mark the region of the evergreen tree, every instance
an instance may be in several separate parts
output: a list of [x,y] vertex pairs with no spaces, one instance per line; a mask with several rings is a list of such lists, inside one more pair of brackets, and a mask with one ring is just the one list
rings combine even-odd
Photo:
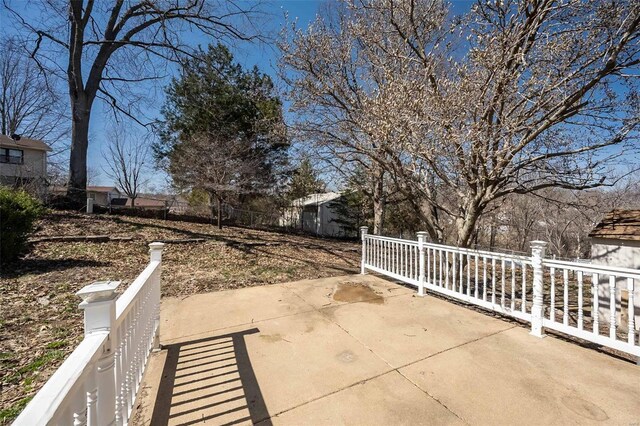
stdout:
[[292,201],[299,198],[304,197],[310,194],[325,192],[326,188],[326,183],[319,177],[319,173],[314,169],[308,157],[304,157],[295,171],[294,171],[288,186],[287,197],[288,201]]
[[219,44],[184,62],[180,78],[173,80],[166,90],[167,100],[162,110],[165,120],[161,128],[161,141],[154,147],[157,159],[165,165],[175,184],[182,189],[201,190],[208,193],[212,203],[217,202],[218,226],[221,227],[221,203],[231,195],[245,196],[273,190],[281,182],[283,169],[287,163],[289,145],[284,130],[281,100],[276,96],[272,79],[255,68],[247,71],[234,61],[231,52],[225,47]]

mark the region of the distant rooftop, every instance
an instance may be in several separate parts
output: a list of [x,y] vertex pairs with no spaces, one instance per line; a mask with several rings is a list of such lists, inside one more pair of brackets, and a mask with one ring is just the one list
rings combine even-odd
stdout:
[[88,191],[95,192],[116,192],[120,193],[120,192],[117,187],[111,186],[87,186],[86,190]]
[[604,219],[589,233],[589,237],[627,240],[640,241],[640,210],[613,210],[605,215]]
[[299,206],[316,205],[320,205],[339,198],[343,195],[337,192],[328,192],[326,193],[319,193],[311,194],[293,201],[293,204]]
[[30,149],[44,151],[51,151],[51,148],[45,143],[43,141],[22,137],[17,141],[6,135],[0,135],[0,147],[6,148],[17,149]]

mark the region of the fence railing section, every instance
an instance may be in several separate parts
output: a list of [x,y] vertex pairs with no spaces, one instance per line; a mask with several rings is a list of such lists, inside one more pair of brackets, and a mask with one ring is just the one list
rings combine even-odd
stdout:
[[84,301],[79,305],[84,311],[85,338],[70,355],[35,396],[15,421],[14,425],[54,424],[93,425],[127,425],[131,415],[137,393],[151,350],[158,347],[159,326],[162,243],[150,243],[150,263],[119,298],[114,291],[121,282],[115,281],[98,282],[85,287],[77,293]]
[[640,357],[637,317],[640,310],[636,307],[640,285],[640,270],[549,259],[545,258],[546,242],[533,241],[531,257],[462,248],[426,242],[426,233],[419,232],[416,241],[371,235],[362,227],[362,274],[367,270],[380,273],[418,287],[418,294],[423,295],[428,290],[532,323],[532,335],[541,336],[545,327]]

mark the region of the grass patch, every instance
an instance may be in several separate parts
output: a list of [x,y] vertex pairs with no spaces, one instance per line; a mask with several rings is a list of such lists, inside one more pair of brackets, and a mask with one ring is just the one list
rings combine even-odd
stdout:
[[63,358],[64,358],[64,352],[59,350],[50,350],[50,351],[41,356],[37,358],[29,364],[19,369],[18,368],[18,373],[23,374],[32,373],[36,371],[49,362]]
[[29,381],[28,386],[32,381],[30,376],[49,363],[62,359],[65,357],[64,351],[55,349],[54,350],[50,350],[43,355],[37,358],[30,363],[20,368],[13,374],[6,378],[6,383],[18,383],[22,379],[25,381]]
[[11,352],[0,352],[0,361],[13,360],[15,356],[15,354]]
[[30,396],[21,399],[9,407],[7,408],[3,408],[0,412],[0,424],[8,424],[12,420],[17,417],[22,410],[23,410],[33,397],[34,396]]
[[46,349],[57,349],[65,347],[68,343],[66,341],[62,340],[60,341],[55,341],[51,342],[46,345]]

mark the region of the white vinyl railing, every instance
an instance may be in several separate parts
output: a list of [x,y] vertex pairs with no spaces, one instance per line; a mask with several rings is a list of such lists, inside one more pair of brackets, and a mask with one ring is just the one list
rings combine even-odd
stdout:
[[119,298],[114,291],[121,282],[115,281],[98,282],[85,287],[76,294],[84,299],[80,306],[84,311],[85,337],[25,408],[13,424],[20,425],[127,425],[131,415],[137,393],[151,349],[158,348],[162,251],[163,243],[150,243],[150,263]]
[[532,256],[522,256],[427,243],[425,233],[419,231],[417,241],[370,235],[363,226],[361,272],[374,271],[418,287],[418,294],[423,296],[428,290],[531,323],[532,334],[541,338],[545,327],[640,357],[636,324],[635,292],[640,282],[640,271],[632,269],[554,260],[545,258],[546,242],[532,241]]

